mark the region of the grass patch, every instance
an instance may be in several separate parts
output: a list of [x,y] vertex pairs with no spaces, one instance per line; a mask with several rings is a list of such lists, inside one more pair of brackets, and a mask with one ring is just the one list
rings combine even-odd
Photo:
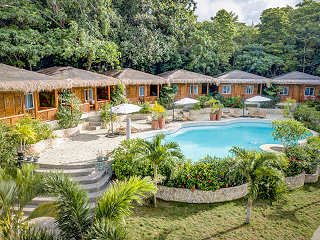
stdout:
[[189,204],[159,201],[159,205],[157,209],[150,207],[137,207],[134,214],[127,219],[127,227],[129,232],[129,236],[133,239],[169,239],[199,239],[203,240],[212,239],[237,239],[242,240],[251,239],[270,239],[274,240],[279,239],[310,239],[314,231],[320,226],[320,181],[316,184],[310,185],[306,185],[302,188],[290,192],[285,195],[285,199],[272,205],[266,202],[260,201],[255,203],[253,210],[252,221],[249,225],[244,225],[246,210],[246,199],[224,203],[214,204]]

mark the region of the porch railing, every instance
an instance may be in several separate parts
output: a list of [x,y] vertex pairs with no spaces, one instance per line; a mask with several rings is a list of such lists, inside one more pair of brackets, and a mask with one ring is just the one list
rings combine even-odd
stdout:
[[40,121],[51,121],[56,120],[56,118],[57,108],[48,108],[44,109],[40,109],[37,113],[38,117],[42,120]]

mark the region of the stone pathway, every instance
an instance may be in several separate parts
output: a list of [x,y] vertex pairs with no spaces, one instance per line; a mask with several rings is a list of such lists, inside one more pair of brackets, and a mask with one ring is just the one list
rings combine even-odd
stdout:
[[311,240],[320,240],[320,226],[314,233],[314,234]]

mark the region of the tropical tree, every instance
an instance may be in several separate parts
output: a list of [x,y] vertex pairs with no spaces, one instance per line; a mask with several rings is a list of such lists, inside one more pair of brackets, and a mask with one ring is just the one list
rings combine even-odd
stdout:
[[132,202],[140,203],[148,194],[156,192],[156,186],[147,178],[142,179],[138,177],[132,177],[129,179],[122,181],[117,180],[113,182],[105,193],[97,200],[95,209],[91,212],[89,199],[86,191],[81,189],[79,185],[73,182],[66,176],[62,174],[55,174],[53,173],[44,178],[44,186],[49,194],[57,198],[52,204],[45,207],[51,209],[52,215],[55,219],[58,225],[62,239],[78,239],[76,240],[107,239],[118,240],[126,238],[126,232],[123,225],[125,217],[131,214],[133,207]]
[[291,118],[289,119],[294,119],[294,112],[296,108],[297,104],[296,106],[296,101],[295,99],[287,98],[285,102],[285,109],[283,111],[283,116],[286,117]]
[[[158,175],[158,167],[162,165],[169,165],[176,162],[176,160],[183,160],[184,156],[181,152],[179,145],[175,142],[162,143],[165,137],[162,133],[153,137],[152,141],[144,140],[142,141],[142,145],[140,149],[139,148],[139,153],[136,160],[141,163],[145,162],[149,162],[153,167],[154,171],[154,175],[153,180],[156,185],[161,181],[161,176]],[[157,207],[156,200],[156,196],[154,193],[154,206]]]
[[[274,154],[270,153],[253,151],[248,151],[244,149],[237,147],[233,147],[231,151],[236,157],[238,161],[236,165],[246,179],[247,179],[249,186],[247,209],[246,224],[250,223],[251,213],[253,201],[257,199],[259,195],[264,189],[262,183],[271,178],[274,183],[273,187],[278,195],[273,198],[278,199],[284,191],[283,192],[285,179],[282,169],[286,168],[287,162],[284,157],[279,157]],[[271,181],[266,183],[269,187],[271,185]]]
[[274,130],[272,134],[275,140],[280,140],[286,149],[289,145],[293,145],[297,144],[297,141],[307,137],[307,135],[309,131],[302,123],[296,120],[281,120],[279,121],[274,121],[272,122],[272,126]]

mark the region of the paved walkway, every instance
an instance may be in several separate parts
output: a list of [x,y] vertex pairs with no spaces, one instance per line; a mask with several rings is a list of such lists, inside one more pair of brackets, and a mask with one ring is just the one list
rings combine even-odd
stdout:
[[314,234],[311,240],[320,240],[320,226],[314,233]]

